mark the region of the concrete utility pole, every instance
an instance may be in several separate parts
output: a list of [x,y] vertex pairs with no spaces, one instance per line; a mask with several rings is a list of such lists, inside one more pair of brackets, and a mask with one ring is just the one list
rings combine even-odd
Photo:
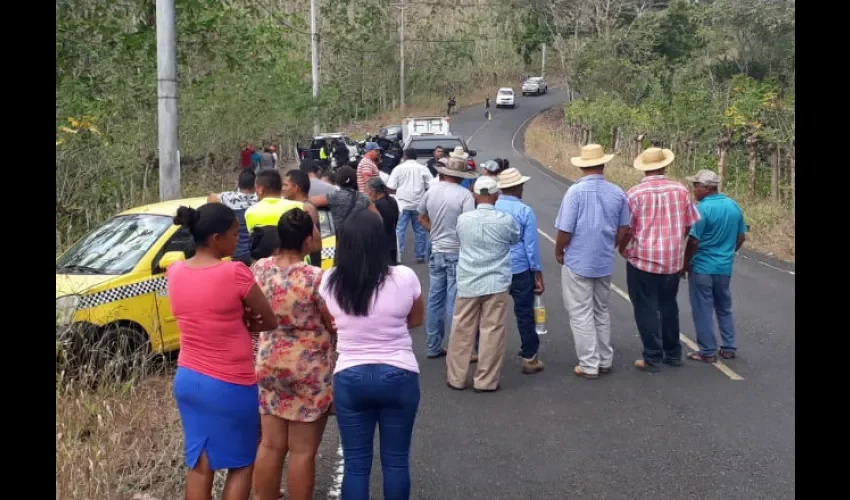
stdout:
[[545,78],[546,55],[546,43],[543,43],[542,46],[541,50],[542,54],[541,63],[541,78]]
[[314,105],[314,110],[315,114],[314,121],[314,135],[320,134],[320,126],[318,101],[319,87],[319,37],[317,25],[317,0],[311,0],[310,5],[311,44],[312,87],[312,94]]
[[176,57],[175,12],[174,0],[156,0],[157,75],[158,119],[159,179],[159,195],[161,201],[181,198],[181,181],[179,155],[178,118],[177,102],[178,94]]
[[405,47],[404,43],[405,33],[405,20],[406,0],[401,0],[400,41],[400,105],[403,114],[406,108],[405,99]]

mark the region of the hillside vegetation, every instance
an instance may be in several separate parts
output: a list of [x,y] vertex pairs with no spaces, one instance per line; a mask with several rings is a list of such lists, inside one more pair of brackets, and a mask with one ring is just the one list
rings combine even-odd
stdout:
[[[641,150],[653,144],[674,150],[678,158],[669,174],[682,179],[702,168],[712,168],[722,176],[722,189],[741,203],[750,221],[758,248],[785,259],[794,260],[795,153],[795,2],[780,0],[649,1],[613,0],[543,0],[532,2],[530,26],[536,28],[536,43],[547,40],[557,49],[567,78],[582,97],[568,104],[553,129],[550,117],[547,127],[552,134],[537,139],[541,145],[559,145],[565,150],[554,167],[568,167],[567,150],[577,151],[579,146],[593,141],[619,153],[619,161],[627,166]],[[621,180],[625,189],[640,180],[640,175],[630,171]],[[549,154],[538,152],[551,161],[557,152],[548,146]],[[545,130],[531,127],[531,131],[546,134]]]

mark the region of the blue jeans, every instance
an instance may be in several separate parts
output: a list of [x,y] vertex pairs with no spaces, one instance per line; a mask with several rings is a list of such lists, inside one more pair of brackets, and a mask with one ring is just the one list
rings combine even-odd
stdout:
[[411,484],[409,468],[412,432],[420,398],[419,374],[385,364],[368,364],[355,366],[336,373],[334,377],[334,403],[344,457],[344,470],[341,497],[346,500],[369,500],[370,475],[373,458],[374,438],[376,423],[379,429],[379,441],[381,464],[383,475],[383,491],[385,500],[407,500],[410,496]]
[[427,236],[425,228],[419,221],[419,213],[415,210],[404,210],[400,213],[396,229],[399,254],[398,253],[399,262],[403,258],[408,225],[412,225],[415,239],[415,257],[423,260],[426,256],[426,246]]
[[538,352],[540,341],[536,332],[534,314],[534,273],[528,270],[521,273],[513,274],[510,288],[510,292],[514,305],[514,312],[521,341],[521,347],[520,356],[525,359],[532,359]]
[[656,274],[643,271],[627,262],[627,283],[628,293],[633,306],[635,319],[643,347],[643,359],[649,365],[655,366],[664,359],[682,360],[682,349],[679,337],[679,313],[677,298],[680,279],[679,274]]
[[736,347],[732,308],[732,300],[730,286],[731,276],[690,273],[688,278],[690,302],[700,354],[704,356],[715,356],[717,351],[717,344],[714,332],[714,315],[716,314],[721,337],[721,349],[728,351],[735,351]]
[[439,355],[443,347],[447,325],[451,329],[456,293],[456,270],[459,254],[435,252],[430,255],[429,266],[430,283],[426,318],[427,340],[427,355],[432,356]]

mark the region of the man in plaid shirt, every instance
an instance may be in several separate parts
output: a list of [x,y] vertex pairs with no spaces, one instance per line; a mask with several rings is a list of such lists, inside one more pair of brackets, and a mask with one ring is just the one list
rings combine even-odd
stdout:
[[681,344],[679,338],[679,313],[677,299],[680,277],[683,270],[686,238],[690,229],[700,218],[686,186],[664,177],[665,168],[675,159],[671,150],[652,147],[640,154],[634,161],[634,167],[646,174],[639,184],[631,188],[627,194],[630,213],[630,231],[620,244],[619,250],[627,262],[627,282],[630,299],[633,304],[635,319],[643,345],[643,359],[635,361],[635,367],[642,371],[658,372],[660,362],[672,366],[683,365]]

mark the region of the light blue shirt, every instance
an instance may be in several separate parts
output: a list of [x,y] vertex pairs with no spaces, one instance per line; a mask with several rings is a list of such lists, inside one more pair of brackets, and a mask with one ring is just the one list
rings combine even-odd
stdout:
[[520,230],[512,216],[496,210],[492,204],[479,204],[475,210],[463,213],[458,217],[457,234],[460,244],[460,249],[456,274],[457,297],[469,298],[495,294],[508,290],[512,281],[511,264],[511,247],[520,241]]
[[610,276],[613,272],[615,246],[617,229],[622,226],[629,226],[630,222],[627,196],[621,188],[605,180],[602,175],[596,174],[583,177],[569,188],[564,196],[555,224],[557,230],[572,234],[564,255],[564,265],[577,275],[588,278],[596,278]]
[[520,242],[511,247],[511,269],[513,274],[518,274],[529,270],[533,272],[542,271],[536,215],[528,205],[522,203],[518,197],[502,194],[495,204],[495,208],[512,216],[519,227],[521,235]]
[[732,276],[734,257],[738,235],[745,233],[747,229],[741,209],[735,201],[720,193],[707,196],[697,204],[697,209],[700,214],[700,219],[691,229],[690,236],[699,241],[698,248],[691,262],[693,273]]

